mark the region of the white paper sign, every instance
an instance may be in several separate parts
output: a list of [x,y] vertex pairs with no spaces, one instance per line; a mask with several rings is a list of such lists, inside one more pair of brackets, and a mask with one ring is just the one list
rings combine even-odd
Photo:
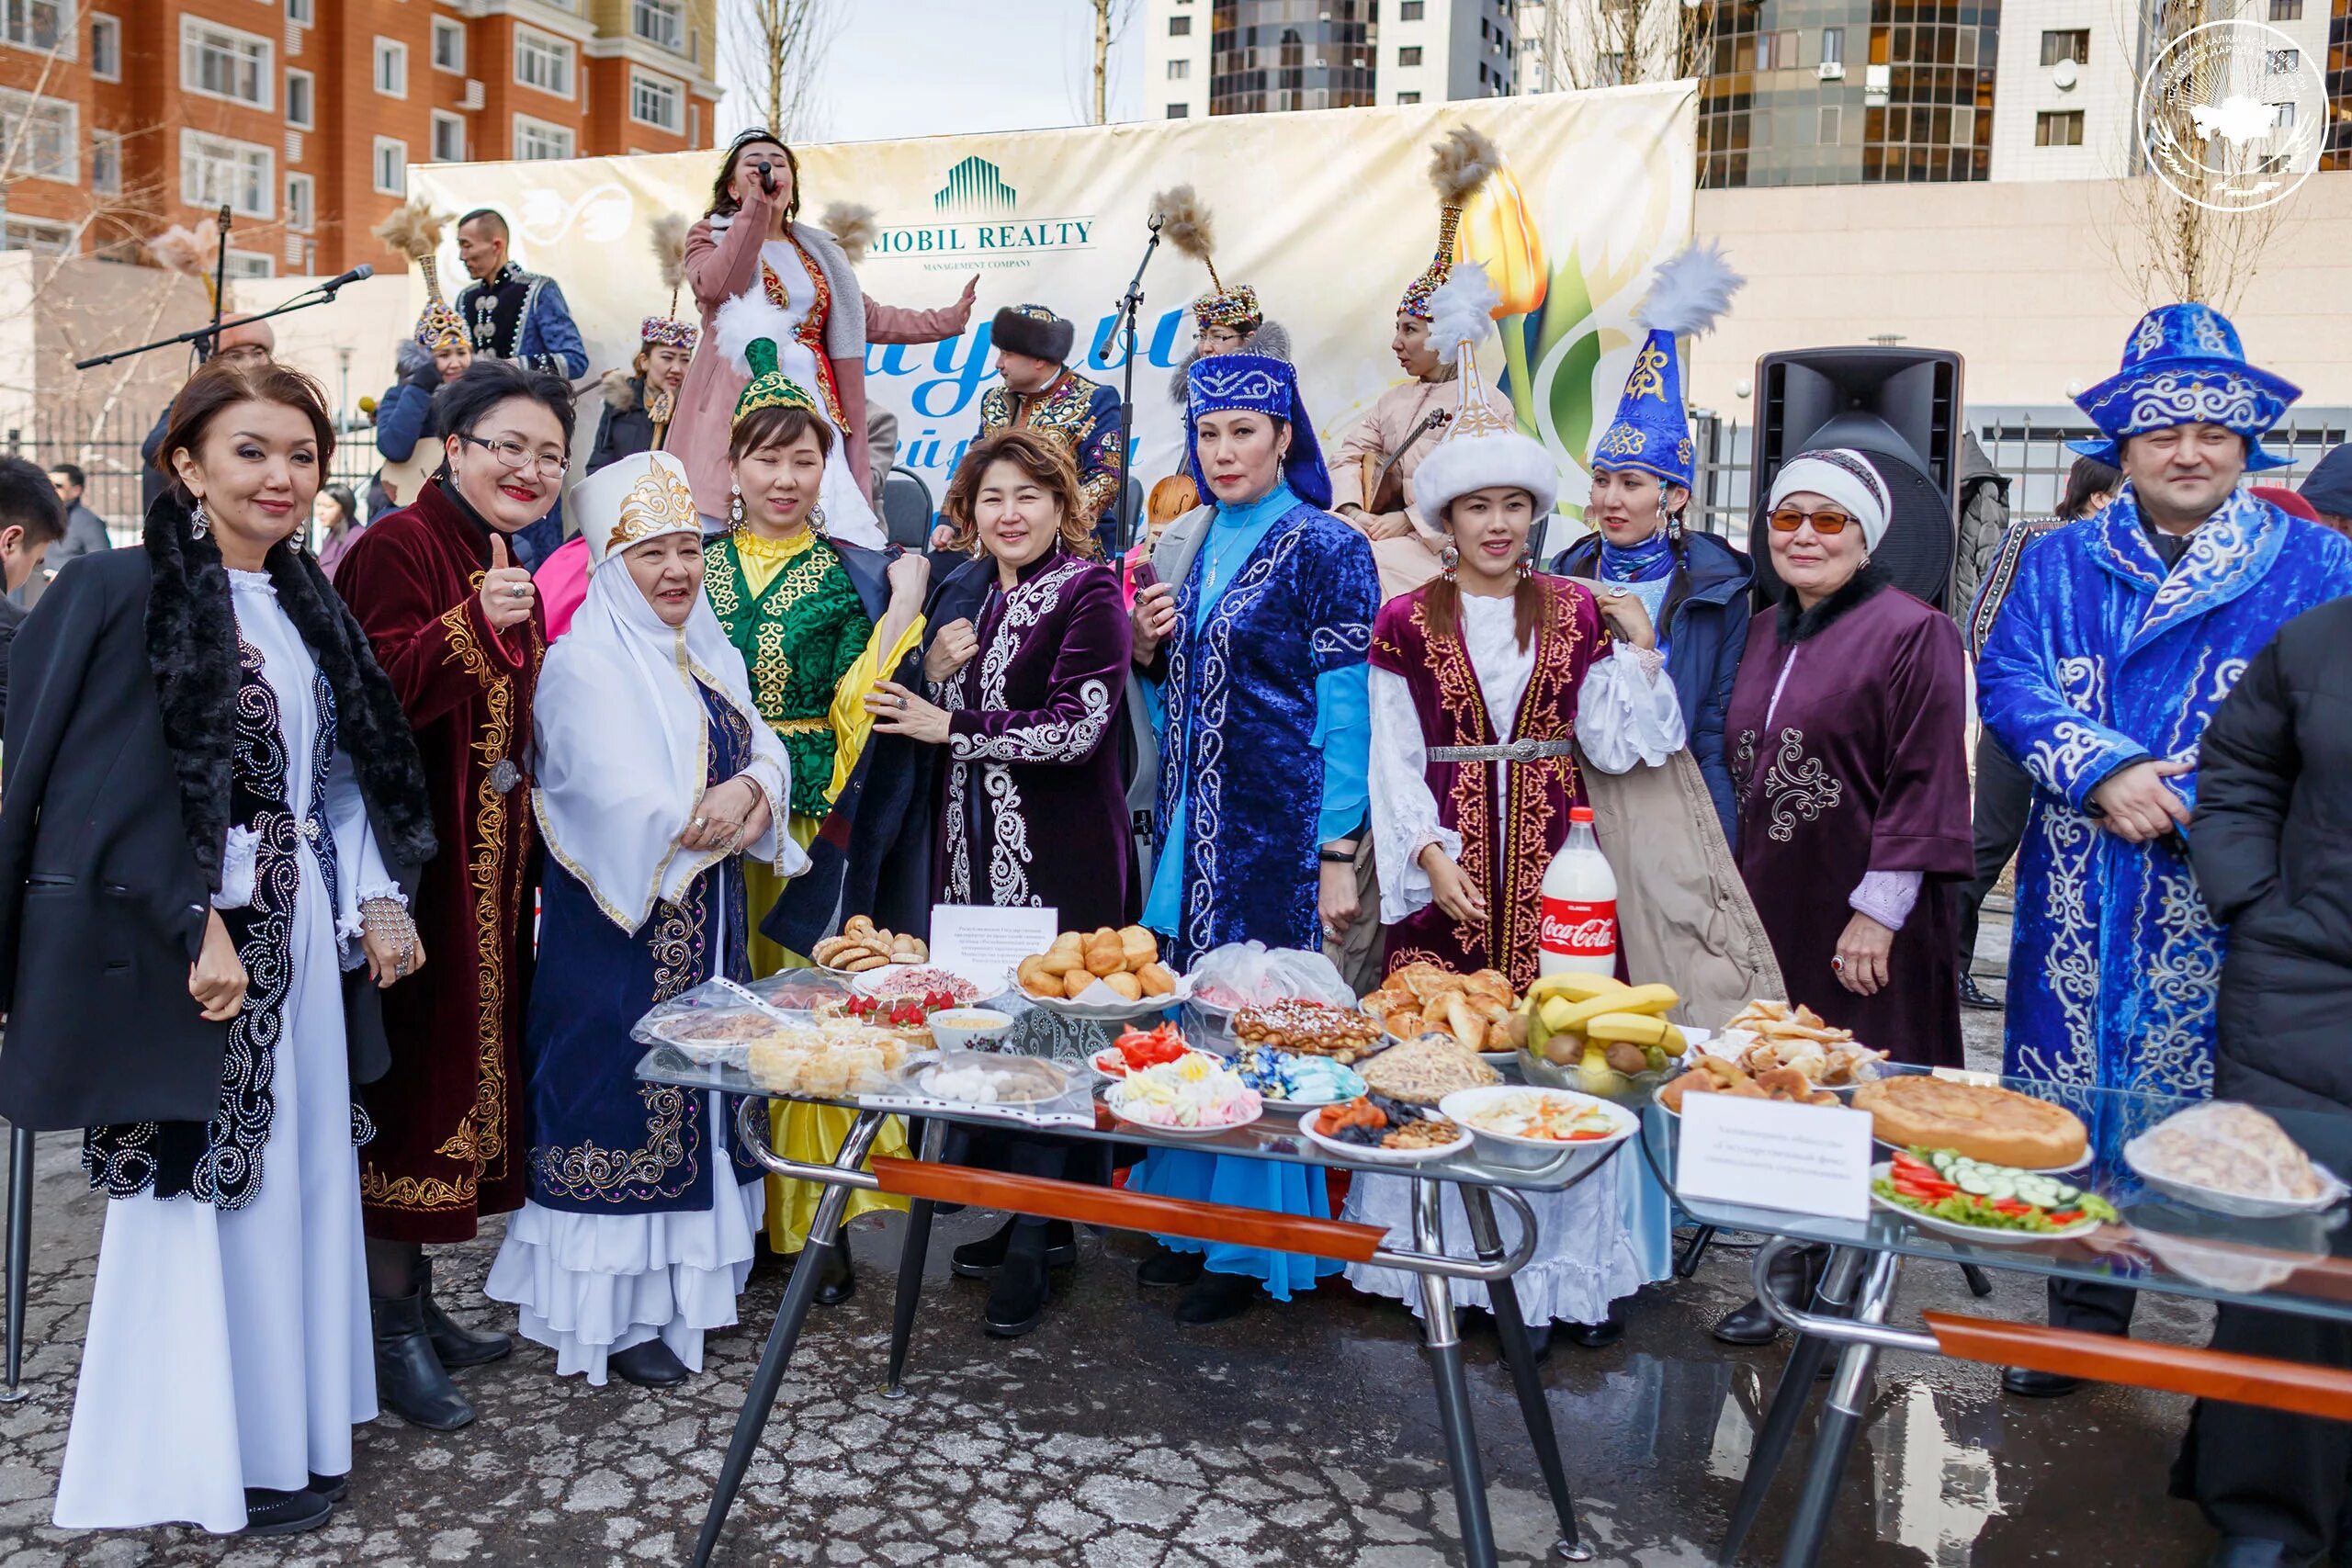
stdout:
[[1680,1197],[1860,1222],[1869,1217],[1872,1119],[1867,1111],[1710,1093],[1690,1093],[1683,1098],[1676,1185]]
[[933,906],[930,944],[933,963],[979,985],[999,986],[1023,959],[1046,953],[1060,931],[1056,908],[958,906],[943,904]]

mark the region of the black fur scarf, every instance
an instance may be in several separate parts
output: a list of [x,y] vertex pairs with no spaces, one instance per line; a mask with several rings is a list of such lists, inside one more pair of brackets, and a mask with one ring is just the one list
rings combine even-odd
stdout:
[[1865,565],[1840,589],[1808,610],[1802,607],[1794,592],[1785,592],[1779,603],[1776,626],[1778,640],[1782,647],[1808,640],[1893,583],[1875,565]]
[[[216,542],[190,535],[188,506],[175,485],[149,511],[143,537],[152,574],[144,632],[166,740],[174,753],[183,818],[195,860],[217,892],[227,833],[235,695],[242,680],[229,579]],[[289,541],[271,548],[266,563],[281,606],[311,651],[335,695],[340,746],[351,758],[390,864],[407,870],[421,866],[437,852],[423,762],[399,699],[355,618],[334,594],[314,559]]]

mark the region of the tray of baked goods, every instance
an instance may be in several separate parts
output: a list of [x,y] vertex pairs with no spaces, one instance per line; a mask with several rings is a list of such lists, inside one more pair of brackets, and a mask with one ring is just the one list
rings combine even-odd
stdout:
[[1157,936],[1138,924],[1123,928],[1059,932],[1046,953],[1023,960],[1012,975],[1014,987],[1033,1003],[1064,1016],[1097,1021],[1127,1021],[1179,1006],[1192,994],[1183,977],[1161,961]]

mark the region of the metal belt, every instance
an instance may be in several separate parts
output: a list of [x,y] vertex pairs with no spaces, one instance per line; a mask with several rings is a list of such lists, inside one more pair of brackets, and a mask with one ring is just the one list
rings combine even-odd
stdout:
[[1573,739],[1550,739],[1546,740],[1519,740],[1505,745],[1431,748],[1427,752],[1429,761],[1449,763],[1525,762],[1547,758],[1569,756],[1574,752]]

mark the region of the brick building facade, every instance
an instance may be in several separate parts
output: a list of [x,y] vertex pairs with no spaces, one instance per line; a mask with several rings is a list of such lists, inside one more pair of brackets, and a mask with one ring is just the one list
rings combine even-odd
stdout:
[[192,225],[230,207],[232,276],[332,275],[361,263],[400,268],[369,231],[402,197],[409,164],[681,151],[714,143],[718,0],[7,0],[0,6],[0,151],[17,149],[0,174],[0,247],[135,258],[142,241],[174,222]]

